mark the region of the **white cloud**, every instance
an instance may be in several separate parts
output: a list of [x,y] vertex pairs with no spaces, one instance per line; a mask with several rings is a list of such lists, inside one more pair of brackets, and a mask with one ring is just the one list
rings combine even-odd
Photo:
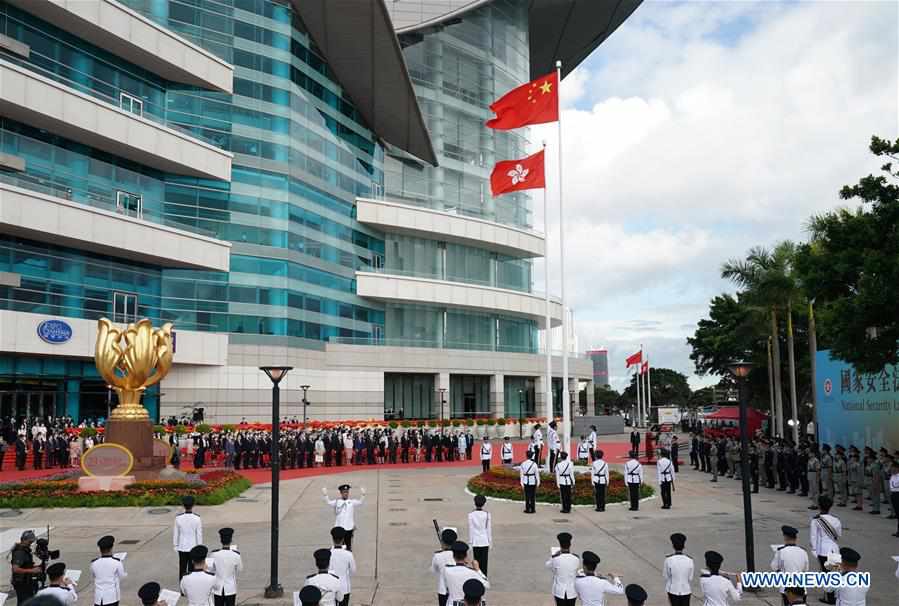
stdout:
[[[812,213],[839,206],[838,189],[879,168],[866,149],[870,135],[897,136],[897,4],[880,2],[754,3],[731,2],[643,3],[632,19],[562,84],[565,186],[567,283],[582,346],[605,345],[619,354],[639,346],[656,347],[656,363],[691,372],[685,338],[706,311],[709,297],[730,287],[719,278],[720,263],[756,244],[769,245],[782,238],[804,239],[803,224]],[[547,140],[550,252],[558,249],[556,134],[553,124],[533,129],[531,141]],[[558,254],[549,258],[553,276],[557,276]],[[542,284],[542,265],[535,266],[535,279]],[[536,203],[537,224],[542,223],[542,209]]]

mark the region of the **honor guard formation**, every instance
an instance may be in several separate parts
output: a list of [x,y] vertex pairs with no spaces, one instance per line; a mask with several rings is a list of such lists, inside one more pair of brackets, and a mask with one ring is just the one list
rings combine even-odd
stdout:
[[[832,507],[868,508],[872,514],[879,514],[884,503],[893,519],[899,506],[899,463],[887,451],[805,443],[795,446],[787,440],[769,440],[760,437],[749,442],[749,472],[753,493],[761,486],[807,498],[812,515],[803,542],[799,528],[781,526],[782,544],[774,546],[770,569],[779,572],[808,572],[814,560],[821,571],[847,573],[857,570],[861,554],[843,545],[844,527]],[[444,436],[412,431],[398,439],[389,431],[336,431],[289,435],[281,447],[297,465],[321,465],[394,460],[471,458],[475,441],[466,433]],[[173,548],[178,554],[178,590],[170,595],[186,597],[187,606],[235,606],[243,563],[231,528],[217,529],[221,546],[211,551],[204,543],[203,519],[194,511],[194,498],[187,496],[173,526]],[[553,474],[558,487],[562,513],[571,513],[576,474],[589,474],[594,491],[594,511],[605,512],[610,471],[593,429],[589,437],[581,436],[577,450],[577,467],[562,448],[555,422],[548,424],[545,443],[540,425],[535,426],[524,460],[515,466],[512,445],[507,437],[501,445],[501,462],[518,470],[526,514],[536,514],[536,493],[543,472]],[[437,528],[440,549],[432,555],[430,571],[436,578],[438,606],[481,606],[491,588],[488,574],[490,549],[493,543],[493,521],[483,494],[474,496],[474,508],[468,515],[468,543],[461,541],[456,527]],[[351,498],[351,485],[341,484],[335,499],[323,488],[323,501],[334,513],[334,523],[309,562],[311,572],[295,593],[295,602],[304,606],[349,606],[356,563],[352,550],[357,528],[355,512],[365,504],[365,488],[360,489],[360,498]],[[601,560],[599,550],[572,551],[573,535],[562,531],[544,566],[552,573],[551,595],[558,606],[601,606],[618,595],[629,605],[643,604],[649,599],[644,588],[635,584],[624,585],[621,574],[599,572]],[[740,573],[724,571],[722,554],[707,550],[698,575],[693,557],[686,552],[687,536],[677,531],[669,536],[672,550],[660,563],[667,595],[651,602],[688,606],[698,585],[705,606],[726,606],[741,599]],[[66,576],[66,563],[36,564],[31,547],[37,540],[33,531],[25,531],[10,553],[12,583],[19,603],[48,599],[68,605],[77,601],[76,584]],[[724,478],[741,479],[741,452],[738,440],[692,433],[688,450],[692,469],[711,474],[712,483]],[[100,555],[90,563],[95,606],[115,606],[131,600],[120,595],[120,583],[127,575],[122,554],[114,554],[115,538],[104,535],[97,543]],[[654,461],[662,509],[671,509],[678,469],[678,438],[662,436],[658,450],[649,439],[645,460]],[[645,469],[639,458],[640,434],[632,432],[630,454],[622,469],[631,511],[638,511]],[[227,434],[222,447],[234,467],[267,464],[251,444],[266,437],[238,433],[233,439],[239,447],[229,448]],[[864,606],[867,587],[851,587],[821,593],[820,602],[842,606]],[[142,584],[137,596],[144,606],[165,605],[167,592],[156,580]],[[781,587],[782,604],[805,604],[808,596],[803,588]],[[483,471],[489,471],[494,447],[485,436],[478,449]],[[546,468],[539,467],[546,447]]]

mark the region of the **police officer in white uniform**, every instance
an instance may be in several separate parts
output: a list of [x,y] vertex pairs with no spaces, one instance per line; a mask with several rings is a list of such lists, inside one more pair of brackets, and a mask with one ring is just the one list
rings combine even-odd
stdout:
[[[836,606],[866,606],[866,597],[869,587],[856,586],[848,587],[839,587],[835,592]],[[841,560],[840,569],[841,574],[845,574],[848,572],[856,572],[861,555],[852,548],[845,547],[840,549]]]
[[214,606],[235,606],[237,591],[237,578],[242,570],[242,558],[239,551],[232,549],[231,545],[233,538],[234,529],[228,527],[219,529],[219,534],[222,545],[220,549],[213,550],[210,555],[212,562],[212,571],[216,577],[217,583],[214,596]]
[[583,573],[578,574],[575,580],[575,589],[577,596],[581,601],[582,606],[605,606],[605,594],[618,595],[623,595],[625,590],[618,575],[612,575],[610,579],[601,577],[596,575],[596,568],[600,561],[599,556],[591,551],[585,551],[582,555]]
[[322,595],[321,590],[317,587],[310,585],[305,585],[298,593],[299,600],[301,606],[319,606]]
[[587,442],[590,450],[591,462],[595,461],[597,457],[596,452],[598,445],[597,431],[595,424],[590,426],[591,431],[588,437]]
[[630,504],[629,511],[636,511],[639,509],[640,489],[643,482],[643,470],[642,466],[637,459],[635,451],[631,451],[629,460],[625,463],[624,470],[624,480],[628,487]]
[[468,514],[469,541],[471,545],[474,559],[478,562],[480,571],[488,575],[489,549],[492,542],[492,522],[490,513],[483,509],[486,503],[486,498],[482,495],[475,495],[474,502],[476,509]]
[[430,569],[437,577],[438,606],[447,606],[448,594],[443,573],[444,566],[455,563],[452,550],[452,545],[457,541],[457,534],[454,529],[444,528],[440,536],[442,548],[433,555]]
[[[818,499],[819,514],[815,515],[810,521],[809,539],[812,552],[817,558],[822,571],[826,570],[825,564],[830,554],[839,553],[839,539],[842,533],[842,525],[840,520],[829,512],[832,505],[832,498],[822,494]],[[834,604],[833,593],[827,592],[824,599],[829,603]]]
[[543,439],[543,434],[538,423],[534,426],[534,430],[532,434],[532,441],[534,452],[534,459],[539,465],[541,458],[541,453],[544,444]]
[[524,513],[536,513],[535,506],[536,491],[540,483],[540,477],[539,468],[533,459],[537,456],[533,453],[530,458],[525,459],[521,464],[519,468],[520,472],[520,484],[522,485],[524,493],[525,507]]
[[346,549],[344,544],[346,532],[342,527],[336,526],[331,529],[331,534],[333,546],[331,549],[330,572],[337,574],[341,582],[341,590],[344,596],[339,606],[349,606],[351,590],[351,577],[356,571],[356,565],[353,553]]
[[483,442],[480,449],[480,459],[482,467],[482,471],[485,473],[489,471],[492,457],[492,445],[490,442],[489,437],[485,435],[483,438]]
[[609,470],[608,465],[604,460],[604,452],[601,450],[595,450],[593,454],[595,458],[591,466],[591,480],[594,488],[595,500],[595,510],[600,512],[605,511],[606,497],[606,492],[609,481]]
[[138,591],[138,596],[141,602],[142,606],[167,606],[165,602],[160,602],[159,598],[161,591],[161,585],[156,582],[148,582],[141,586]]
[[669,458],[669,451],[663,448],[660,452],[660,456],[656,463],[657,471],[657,480],[660,488],[662,503],[662,509],[670,509],[672,502],[672,489],[674,485],[675,475],[672,461]]
[[90,566],[94,581],[94,604],[100,606],[118,606],[121,597],[120,588],[121,580],[127,576],[122,562],[112,554],[115,541],[113,536],[107,535],[100,538],[97,543],[101,555],[92,561]]
[[[797,544],[798,529],[787,525],[783,525],[782,530],[784,544],[777,549],[771,562],[771,570],[778,572],[787,572],[792,573],[807,572],[809,569],[809,559],[806,550]],[[785,606],[787,603],[787,599],[784,594],[783,599]],[[780,589],[782,596],[784,593],[784,588]]]
[[192,568],[192,572],[182,578],[180,584],[181,593],[186,597],[188,606],[213,606],[213,598],[217,583],[216,575],[206,569],[206,558],[208,554],[208,548],[203,545],[196,545],[189,553]]
[[580,562],[579,558],[570,552],[572,534],[565,532],[557,534],[560,549],[552,555],[545,565],[553,574],[552,592],[557,606],[575,606],[577,595],[575,587],[575,580]]
[[551,421],[548,426],[547,433],[548,452],[547,469],[548,473],[554,473],[556,465],[558,461],[558,457],[561,445],[561,440],[560,440],[556,429],[557,425],[555,421]]
[[720,553],[708,550],[705,554],[705,562],[708,569],[701,575],[700,584],[704,598],[703,606],[728,606],[733,602],[740,600],[742,593],[741,585],[738,580],[736,586],[727,578],[719,573],[723,558]]
[[321,592],[322,596],[320,602],[320,606],[336,606],[342,602],[343,596],[341,580],[339,576],[330,571],[331,551],[328,549],[318,549],[313,553],[317,572],[306,577],[305,584],[317,587]]
[[346,531],[345,544],[347,550],[352,551],[352,543],[355,527],[355,509],[363,504],[366,492],[364,486],[361,490],[361,499],[350,499],[349,496],[351,486],[348,484],[343,484],[338,487],[340,494],[340,498],[335,500],[328,497],[327,488],[323,487],[322,490],[326,503],[335,509],[335,526],[340,526]]
[[179,553],[179,580],[191,571],[191,566],[189,553],[195,546],[203,544],[202,520],[193,511],[195,501],[193,496],[187,495],[182,500],[185,511],[177,515],[174,524],[173,537],[174,549]]
[[488,590],[490,586],[487,577],[480,570],[477,560],[467,561],[468,545],[462,541],[457,541],[452,545],[453,563],[445,565],[443,571],[444,583],[447,589],[449,606],[461,606],[464,600],[464,583],[471,579],[478,579]]
[[513,447],[509,437],[505,437],[501,449],[501,458],[502,464],[507,465],[511,465],[513,461]]
[[72,606],[77,600],[77,595],[74,589],[74,584],[65,576],[66,568],[65,563],[57,562],[47,567],[46,573],[49,581],[49,585],[35,594],[37,596],[51,596],[60,601],[63,606]]
[[673,533],[670,538],[674,553],[666,557],[663,567],[663,576],[670,606],[689,606],[692,591],[691,584],[694,572],[694,566],[692,558],[683,552],[687,537],[681,533]]
[[558,454],[559,462],[556,464],[555,471],[557,485],[560,491],[561,509],[561,513],[571,513],[572,493],[575,484],[573,463],[569,460],[567,452],[562,452]]

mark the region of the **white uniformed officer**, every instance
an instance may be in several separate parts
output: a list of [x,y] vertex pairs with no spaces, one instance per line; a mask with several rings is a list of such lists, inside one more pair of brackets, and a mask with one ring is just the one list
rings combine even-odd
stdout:
[[91,561],[91,570],[94,580],[94,604],[100,606],[117,606],[121,600],[120,587],[121,580],[127,576],[122,562],[112,554],[115,541],[113,536],[107,535],[100,538],[97,543],[101,556]]
[[586,551],[582,554],[583,572],[575,578],[575,589],[577,596],[581,601],[582,606],[605,606],[605,594],[620,595],[624,594],[624,588],[618,576],[613,574],[610,579],[601,577],[596,575],[596,568],[600,561],[599,556],[591,551]]
[[66,567],[65,563],[57,562],[47,567],[47,576],[49,581],[49,585],[35,594],[36,596],[52,596],[61,602],[63,606],[72,606],[77,600],[77,595],[74,589],[74,584],[69,579],[65,577]]
[[736,587],[727,577],[720,575],[720,567],[723,562],[723,556],[716,551],[706,551],[705,556],[705,562],[708,570],[701,575],[700,583],[704,598],[703,606],[728,606],[733,601],[738,601],[742,595],[741,586],[738,580]]
[[595,424],[590,426],[591,431],[588,438],[587,442],[590,450],[591,462],[595,461],[597,457],[595,452],[598,446],[597,432]]
[[330,506],[334,508],[335,516],[335,526],[341,526],[346,532],[345,541],[346,549],[352,552],[352,540],[354,535],[355,525],[355,509],[363,504],[366,492],[364,486],[361,490],[361,499],[350,499],[349,496],[351,486],[348,484],[343,484],[338,487],[340,494],[340,498],[335,500],[328,498],[327,488],[323,487],[322,490],[326,503]]
[[457,541],[457,534],[455,530],[446,527],[441,533],[440,537],[442,545],[442,549],[433,554],[430,571],[436,575],[438,580],[437,584],[438,602],[438,606],[447,606],[448,595],[444,577],[443,570],[446,565],[455,563],[451,547]]
[[552,592],[557,606],[574,606],[577,598],[575,587],[575,580],[580,562],[579,558],[575,555],[570,553],[572,534],[563,531],[556,536],[560,547],[545,564],[546,568],[552,570],[553,576]]
[[573,465],[566,452],[562,452],[558,454],[559,462],[556,464],[555,471],[557,485],[560,491],[561,509],[561,513],[571,513],[572,491],[575,483]]
[[[808,555],[804,548],[797,544],[798,529],[790,526],[784,525],[782,529],[784,544],[777,549],[771,562],[771,570],[778,572],[788,572],[792,573],[807,572],[809,569],[809,560]],[[781,594],[784,594],[784,588],[780,588]],[[784,604],[786,604],[786,596],[784,596]]]
[[629,460],[625,463],[624,470],[625,481],[628,487],[630,503],[629,511],[637,511],[639,508],[640,488],[643,481],[643,470],[642,466],[637,459],[635,451],[631,451]]
[[511,465],[513,461],[513,447],[511,443],[510,438],[508,436],[504,438],[501,449],[501,460],[503,465]]
[[660,452],[660,456],[656,463],[657,471],[657,478],[660,488],[662,503],[663,501],[662,509],[670,509],[672,503],[671,494],[675,478],[675,474],[672,461],[669,458],[669,451],[663,448]]
[[305,584],[317,587],[321,592],[320,606],[336,606],[343,601],[343,593],[341,587],[341,581],[338,575],[330,572],[331,551],[328,549],[319,549],[314,552],[314,556],[317,572],[306,577]]
[[182,501],[185,511],[177,515],[174,524],[173,537],[174,549],[179,553],[179,580],[191,571],[191,566],[189,553],[195,546],[203,544],[202,522],[199,515],[193,513],[194,498],[189,495],[184,497]]
[[492,455],[492,445],[489,440],[489,437],[485,435],[483,438],[483,442],[480,449],[480,459],[482,467],[482,472],[489,472]]
[[465,606],[482,606],[483,602],[483,597],[486,591],[484,584],[479,579],[468,579],[463,585],[464,598],[463,602]]
[[468,536],[472,549],[474,559],[479,563],[479,568],[485,575],[488,574],[489,549],[492,542],[492,523],[490,513],[483,509],[486,503],[486,498],[482,495],[476,495],[474,499],[474,504],[476,509],[468,514],[468,527],[469,531]]
[[594,488],[595,498],[595,510],[601,512],[605,510],[606,498],[606,492],[609,481],[609,471],[608,464],[603,460],[604,452],[601,450],[594,450],[593,454],[595,458],[591,466],[591,480]]
[[298,595],[301,606],[319,606],[322,595],[321,590],[317,587],[310,585],[306,585],[300,590]]
[[336,526],[332,528],[330,533],[332,538],[333,546],[331,550],[330,571],[338,575],[341,582],[341,590],[343,594],[343,598],[341,602],[341,606],[349,606],[351,590],[351,577],[356,571],[356,565],[353,553],[346,549],[344,544],[346,532],[342,527]]
[[457,606],[464,601],[464,583],[470,579],[478,579],[488,590],[490,586],[487,577],[480,571],[477,560],[467,561],[468,545],[462,541],[457,541],[452,545],[453,563],[444,565],[443,572],[444,583],[447,589],[449,606]]
[[[836,606],[866,606],[866,595],[869,588],[858,585],[842,587],[838,588],[835,592],[836,602]],[[856,572],[860,558],[860,554],[852,548],[845,547],[840,549],[841,560],[840,569],[841,574],[845,574],[849,572]]]
[[689,606],[692,591],[691,584],[694,572],[694,566],[692,558],[683,552],[687,536],[681,533],[673,533],[670,538],[674,553],[666,557],[663,567],[663,573],[670,606]]
[[557,425],[555,421],[551,421],[548,425],[547,432],[548,453],[547,466],[547,471],[550,473],[554,473],[557,462],[557,459],[561,445],[561,441],[559,440],[558,433],[556,429]]
[[539,424],[535,424],[532,436],[532,441],[534,453],[534,459],[537,463],[539,465],[541,458],[541,453],[544,444],[543,439],[543,435]]
[[193,571],[181,578],[180,586],[181,592],[186,598],[189,606],[213,606],[213,597],[217,582],[216,575],[206,570],[206,558],[208,554],[208,548],[203,545],[197,545],[190,550],[189,555]]
[[520,484],[522,485],[524,493],[525,507],[524,513],[536,513],[535,506],[536,492],[537,488],[540,484],[540,475],[538,466],[533,459],[537,456],[532,452],[529,458],[525,459],[521,464],[519,468],[520,472]]
[[234,530],[230,528],[220,528],[219,534],[222,545],[220,549],[213,550],[210,555],[213,564],[212,569],[217,581],[214,597],[214,606],[234,606],[236,601],[237,587],[237,579],[242,569],[242,559],[240,552],[231,548]]

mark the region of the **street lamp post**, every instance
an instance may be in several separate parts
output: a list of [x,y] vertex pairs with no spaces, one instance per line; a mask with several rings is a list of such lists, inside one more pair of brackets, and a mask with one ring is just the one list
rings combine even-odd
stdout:
[[445,431],[443,420],[444,416],[444,406],[446,402],[445,396],[447,389],[442,387],[438,389],[440,396],[440,421],[441,435],[444,435]]
[[751,497],[748,445],[747,406],[746,380],[753,364],[747,361],[738,361],[729,365],[729,369],[736,379],[738,384],[739,398],[739,411],[741,454],[740,458],[742,482],[746,562],[747,572],[755,572],[754,551],[754,535],[753,531]]
[[272,382],[272,439],[270,449],[270,455],[272,486],[271,516],[270,527],[270,559],[270,584],[265,590],[264,594],[266,598],[281,598],[283,594],[283,589],[278,579],[279,510],[279,499],[280,453],[279,447],[280,439],[280,394],[279,383],[293,367],[280,366],[282,367],[259,367],[266,374]]
[[523,439],[523,430],[522,426],[523,416],[523,410],[525,402],[524,394],[524,390],[519,389],[519,425],[519,439]]
[[307,420],[307,408],[308,406],[307,393],[310,388],[310,385],[302,385],[300,386],[303,391],[303,396],[302,400],[303,408],[303,428],[305,432]]

